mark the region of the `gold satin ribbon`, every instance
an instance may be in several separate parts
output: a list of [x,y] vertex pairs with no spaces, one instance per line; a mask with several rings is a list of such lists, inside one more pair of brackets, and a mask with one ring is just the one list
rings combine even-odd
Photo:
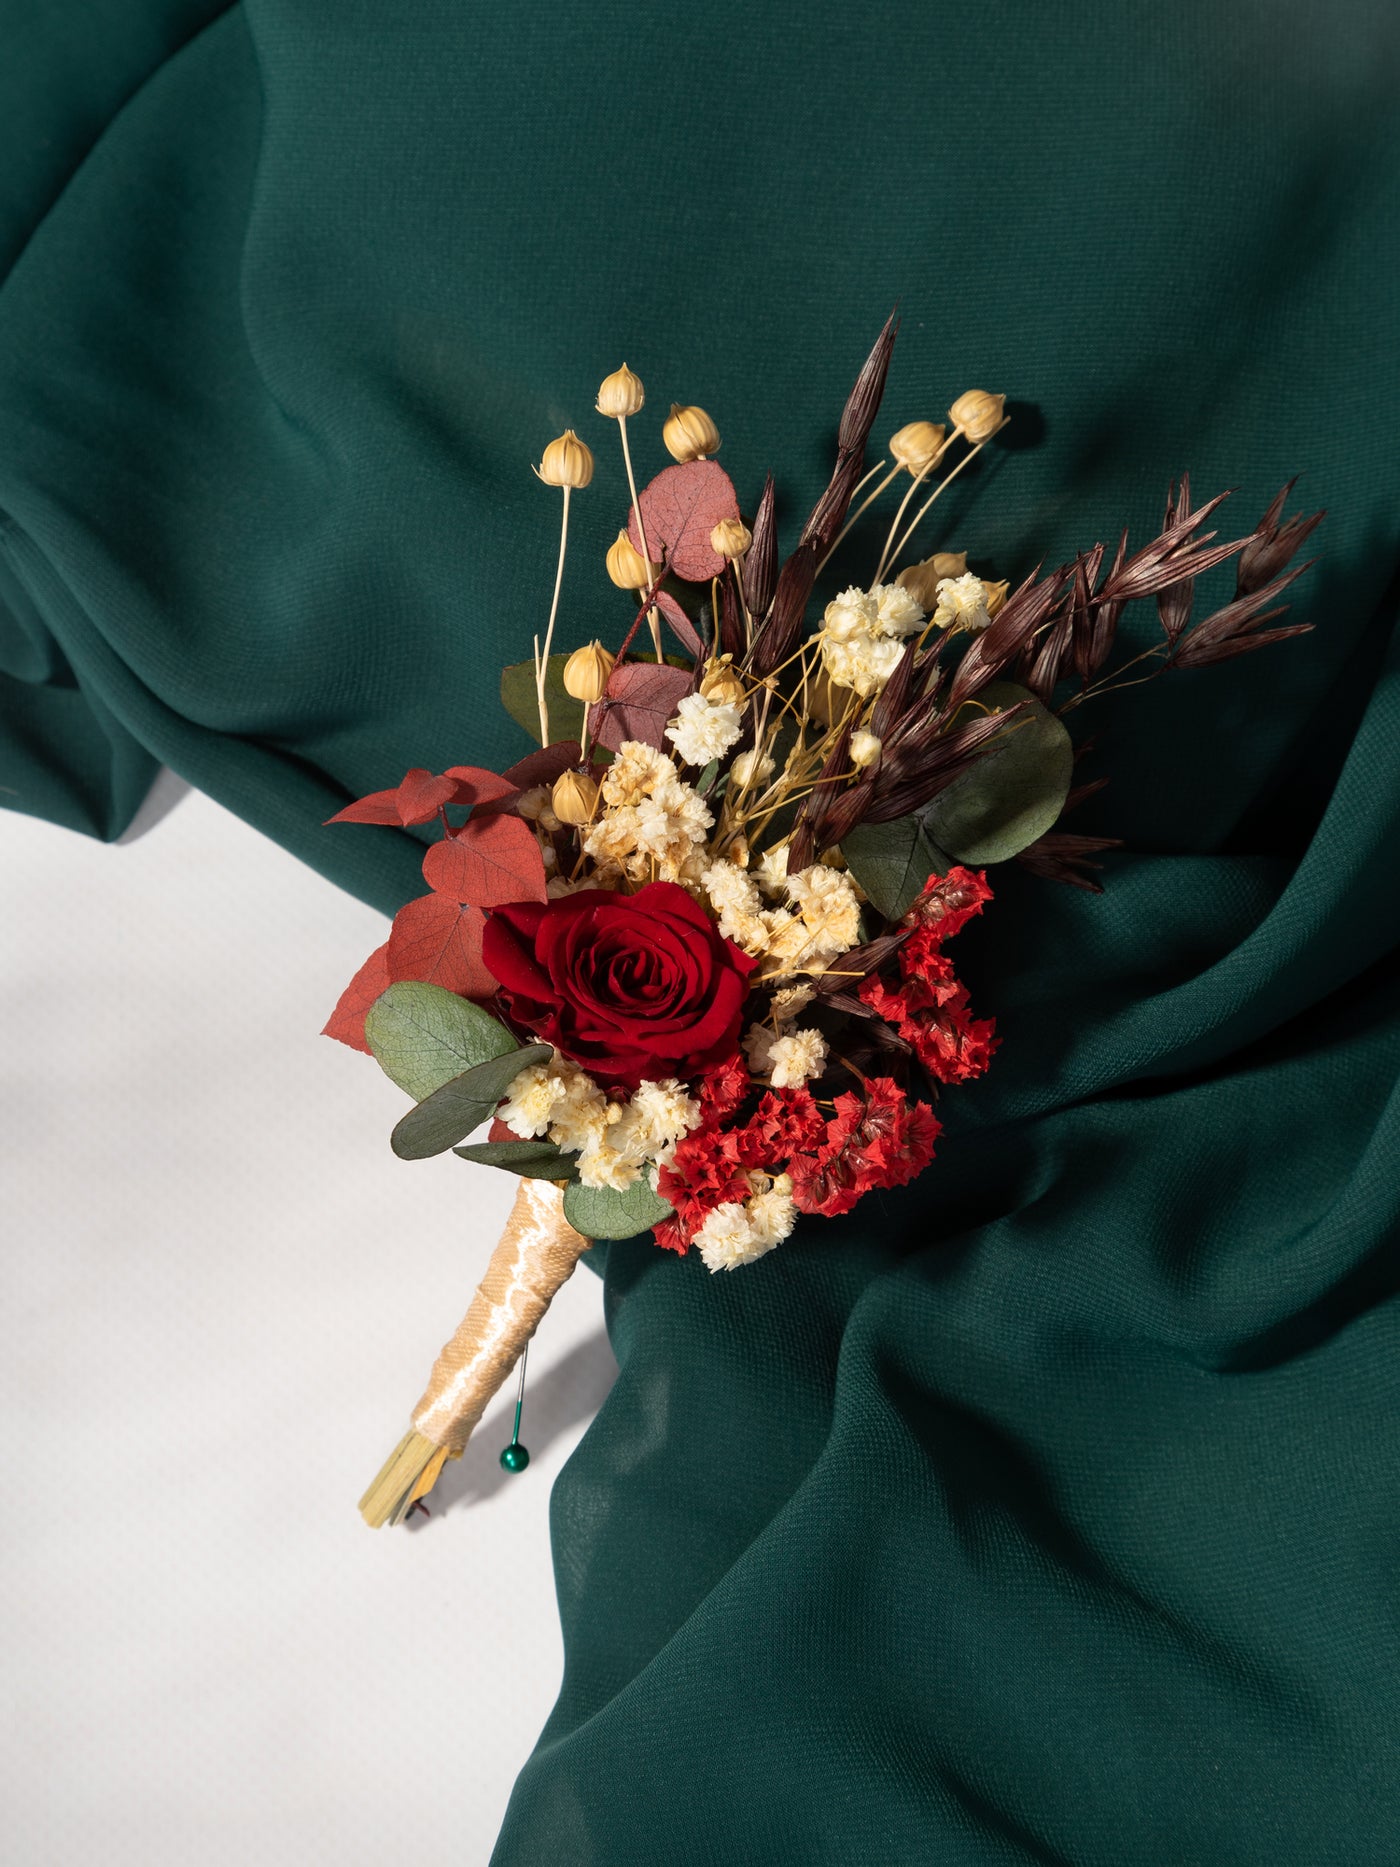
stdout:
[[413,1414],[413,1427],[421,1436],[454,1456],[461,1452],[491,1399],[507,1379],[553,1298],[590,1244],[564,1217],[562,1190],[548,1180],[521,1178],[508,1220],[465,1318],[436,1360],[429,1383]]

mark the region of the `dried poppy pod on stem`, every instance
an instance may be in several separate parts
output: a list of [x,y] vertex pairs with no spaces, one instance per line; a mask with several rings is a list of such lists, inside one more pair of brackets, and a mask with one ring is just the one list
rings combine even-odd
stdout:
[[640,379],[624,362],[620,368],[605,378],[600,386],[595,405],[598,413],[612,419],[623,420],[640,412],[645,402],[644,388]]
[[643,590],[649,587],[662,570],[661,564],[648,562],[631,542],[626,531],[620,531],[615,542],[606,553],[606,567],[609,578],[616,587],[626,590]]
[[546,446],[540,465],[536,470],[539,478],[547,484],[568,489],[580,489],[588,486],[593,476],[594,458],[590,449],[571,428]]
[[597,806],[599,793],[598,786],[590,776],[570,770],[563,773],[555,783],[552,793],[552,806],[561,823],[576,827],[590,822]]
[[742,679],[734,668],[729,657],[725,656],[719,661],[712,664],[702,679],[699,690],[702,697],[717,705],[731,705],[742,709],[747,699],[747,689]]
[[571,654],[565,664],[562,678],[565,691],[573,698],[590,705],[600,700],[605,692],[615,664],[615,657],[596,640]]
[[972,389],[960,396],[952,405],[949,411],[950,420],[971,444],[978,445],[990,438],[1005,422],[1005,396]]
[[946,429],[944,425],[923,420],[904,425],[892,436],[889,443],[889,453],[897,464],[916,476],[921,475],[936,461],[945,441]]
[[720,449],[721,439],[715,423],[705,410],[697,406],[673,405],[670,414],[663,427],[663,442],[673,459],[681,463],[709,457]]
[[752,543],[752,533],[740,518],[728,518],[718,522],[713,528],[710,535],[711,546],[716,553],[728,560],[741,559],[748,551]]

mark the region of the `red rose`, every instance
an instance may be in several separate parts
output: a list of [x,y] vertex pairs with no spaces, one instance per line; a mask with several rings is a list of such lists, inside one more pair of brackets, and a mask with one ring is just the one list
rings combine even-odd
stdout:
[[692,1078],[730,1060],[737,1046],[748,975],[757,962],[719,934],[712,921],[684,889],[670,882],[653,882],[630,896],[591,889],[555,900],[506,904],[491,911],[483,935],[484,962],[501,986],[509,1015],[609,1086],[634,1090],[643,1079]]

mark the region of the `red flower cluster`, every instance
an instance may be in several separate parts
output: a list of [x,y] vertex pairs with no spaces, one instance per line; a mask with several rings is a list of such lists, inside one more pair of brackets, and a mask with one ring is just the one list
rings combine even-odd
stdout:
[[833,1118],[825,1119],[807,1088],[765,1093],[752,1117],[740,1127],[725,1129],[712,1117],[677,1143],[671,1163],[659,1169],[658,1192],[673,1204],[677,1215],[654,1228],[657,1244],[682,1252],[714,1207],[749,1196],[748,1170],[791,1177],[795,1204],[800,1211],[830,1215],[848,1211],[868,1191],[904,1184],[929,1165],[940,1126],[927,1106],[910,1100],[891,1079],[868,1079],[862,1093],[849,1092],[836,1098]]
[[830,1217],[850,1210],[867,1191],[904,1184],[928,1167],[941,1126],[927,1105],[912,1099],[889,1078],[867,1079],[864,1096],[848,1092],[835,1099],[835,1118],[826,1125],[824,1145],[814,1154],[797,1155],[789,1168],[798,1210]]
[[994,1020],[976,1020],[970,1014],[968,993],[956,976],[941,946],[992,898],[984,876],[956,867],[945,878],[930,881],[910,914],[916,924],[897,953],[902,982],[895,986],[874,973],[859,986],[858,996],[897,1031],[933,1077],[946,1085],[964,1082],[985,1073],[997,1044]]

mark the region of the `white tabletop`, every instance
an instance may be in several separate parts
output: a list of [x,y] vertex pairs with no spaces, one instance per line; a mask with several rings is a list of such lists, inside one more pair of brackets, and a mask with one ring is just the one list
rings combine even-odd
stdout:
[[449,1468],[429,1522],[370,1532],[354,1504],[405,1426],[438,1346],[459,1320],[511,1200],[513,1178],[454,1160],[397,1162],[387,1136],[405,1100],[369,1060],[317,1035],[341,987],[383,935],[384,922],[217,806],[166,777],[135,838],[115,848],[0,812],[0,1010],[5,1222],[3,1400],[5,1511],[0,1620],[8,1735],[0,1768],[9,1861],[123,1867],[357,1867],[397,1856],[422,1867],[487,1861],[511,1785],[557,1693],[561,1660],[549,1549],[548,1492],[616,1372],[602,1327],[600,1282],[582,1269],[558,1298],[532,1348],[522,1434],[533,1462],[519,1477],[500,1471],[512,1400],[499,1397],[461,1463]]

